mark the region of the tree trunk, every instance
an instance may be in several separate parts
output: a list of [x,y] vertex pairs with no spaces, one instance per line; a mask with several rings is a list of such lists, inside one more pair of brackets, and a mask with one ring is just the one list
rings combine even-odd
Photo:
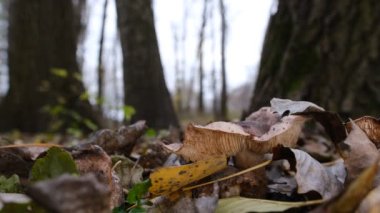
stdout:
[[85,90],[80,78],[80,74],[76,58],[76,46],[79,32],[72,1],[36,0],[28,1],[14,0],[10,2],[9,11],[8,46],[9,88],[8,92],[0,106],[0,131],[15,129],[32,132],[49,130],[53,126],[62,130],[70,127],[85,128],[90,121],[99,124],[100,120],[93,111],[88,101],[81,101],[79,97]]
[[150,127],[159,129],[164,128],[168,128],[170,125],[179,127],[179,125],[172,103],[170,95],[166,86],[163,70],[159,53],[158,44],[155,30],[153,12],[151,0],[117,0],[118,27],[120,34],[123,56],[124,79],[125,97],[125,104],[133,106],[136,110],[136,114],[133,116],[132,121],[142,119],[146,120]]
[[205,30],[207,22],[207,12],[208,0],[204,0],[204,3],[202,15],[202,20],[199,32],[197,55],[198,61],[198,70],[199,84],[198,105],[198,113],[203,113],[204,111],[204,77],[203,56],[203,46],[205,38]]
[[372,115],[379,116],[380,110],[380,77],[379,73],[380,65],[380,29],[378,25],[380,21],[380,2],[375,0],[351,1],[340,1],[318,0],[309,1],[295,0],[278,0],[278,11],[271,17],[264,44],[258,78],[250,108],[253,111],[264,105],[268,105],[271,97],[277,97],[312,101],[328,110],[339,112],[346,116]]
[[101,25],[101,29],[99,42],[98,61],[98,66],[97,70],[98,72],[98,92],[97,101],[98,109],[101,113],[104,99],[104,81],[105,75],[104,77],[105,72],[103,62],[103,49],[104,43],[105,27],[107,14],[107,10],[108,0],[104,0],[103,8],[103,12]]
[[183,92],[182,90],[184,86],[184,77],[182,68],[180,66],[180,58],[179,49],[180,41],[178,37],[178,31],[177,26],[173,26],[172,29],[173,33],[174,51],[174,60],[173,58],[175,64],[174,68],[175,74],[175,97],[174,99],[176,111],[180,114],[183,112]]
[[227,98],[227,91],[226,70],[226,60],[225,56],[226,42],[227,27],[226,18],[226,14],[224,0],[219,0],[219,6],[221,18],[221,81],[222,79],[221,87],[220,110],[219,120],[227,120],[228,113],[227,104],[228,99]]

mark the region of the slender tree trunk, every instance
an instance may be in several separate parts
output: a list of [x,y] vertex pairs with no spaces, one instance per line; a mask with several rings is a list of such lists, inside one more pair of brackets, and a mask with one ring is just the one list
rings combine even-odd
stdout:
[[105,72],[102,58],[103,56],[104,37],[105,33],[105,27],[107,14],[107,10],[108,0],[104,0],[103,11],[101,27],[100,39],[99,42],[98,61],[98,69],[97,67],[98,75],[98,94],[97,99],[98,109],[101,113],[102,110],[102,106],[104,98],[104,84]]
[[155,30],[152,4],[151,0],[131,0],[127,1],[123,0],[117,0],[118,27],[119,29],[123,54],[124,81],[125,95],[125,104],[133,106],[136,110],[136,113],[132,120],[145,119],[150,127],[159,129],[164,128],[168,128],[170,125],[179,127],[179,124],[172,103],[170,95],[165,82],[163,70],[159,53],[158,44]]
[[339,112],[349,116],[370,115],[379,116],[380,110],[380,30],[378,26],[380,22],[380,2],[375,0],[349,1],[331,1],[327,0],[315,1],[289,0],[279,0],[277,12],[271,17],[264,44],[257,83],[255,87],[250,109],[255,110],[262,106],[267,105],[272,97],[278,97],[312,101],[322,106],[328,110]]
[[199,33],[198,50],[197,48],[198,66],[199,87],[198,102],[198,113],[203,113],[204,111],[204,80],[203,53],[203,46],[205,38],[205,30],[207,23],[208,0],[204,0],[204,3],[202,15],[202,20]]
[[175,66],[174,64],[175,76],[175,104],[177,111],[177,112],[181,113],[183,109],[183,100],[182,102],[183,96],[182,92],[183,84],[183,80],[182,75],[183,77],[182,71],[180,67],[179,47],[180,42],[178,36],[178,30],[176,26],[173,26],[172,29],[173,33],[174,47],[174,60]]
[[45,131],[57,124],[60,130],[70,127],[86,128],[89,121],[100,124],[100,119],[93,111],[88,101],[80,101],[80,96],[85,90],[81,80],[76,55],[76,50],[79,32],[78,25],[72,1],[60,1],[48,0],[32,1],[14,0],[10,2],[9,13],[8,44],[9,89],[0,107],[0,131],[6,131],[16,129],[30,132]]
[[210,10],[210,22],[212,23],[210,28],[211,46],[212,60],[211,64],[212,68],[211,73],[211,89],[213,97],[212,102],[212,110],[214,118],[214,119],[218,120],[219,118],[219,98],[220,94],[218,89],[218,85],[217,76],[218,74],[216,66],[216,59],[215,55],[216,51],[216,45],[217,39],[215,33],[215,20],[214,11],[216,4],[212,2]]
[[221,78],[222,82],[221,89],[220,110],[220,119],[223,120],[227,120],[228,109],[227,108],[227,103],[228,99],[227,94],[227,90],[226,69],[226,59],[225,55],[226,43],[227,25],[226,18],[226,14],[224,0],[219,0],[220,11],[221,19]]

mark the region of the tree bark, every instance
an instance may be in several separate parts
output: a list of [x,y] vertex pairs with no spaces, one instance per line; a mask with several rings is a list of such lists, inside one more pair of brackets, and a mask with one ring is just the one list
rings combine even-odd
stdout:
[[375,0],[351,1],[340,1],[318,0],[307,1],[297,0],[278,0],[278,11],[271,17],[264,44],[257,83],[254,90],[254,95],[251,102],[250,110],[253,111],[264,105],[268,105],[271,97],[277,97],[312,101],[328,110],[336,111],[345,116],[351,116],[370,115],[379,116],[380,110],[380,77],[379,73],[380,65],[380,29],[378,25],[380,21],[380,2]]
[[226,18],[226,14],[224,0],[219,0],[219,5],[221,20],[221,81],[222,79],[221,88],[220,108],[220,112],[219,119],[222,120],[227,120],[228,113],[227,104],[228,99],[227,94],[227,90],[226,69],[226,59],[225,55],[226,43],[227,25]]
[[198,79],[199,83],[198,104],[198,113],[203,113],[204,111],[204,80],[203,53],[203,46],[205,38],[205,30],[207,23],[207,16],[208,0],[204,0],[204,1],[201,24],[199,32],[197,53],[198,63]]
[[[81,101],[79,97],[85,90],[81,81],[76,56],[77,41],[79,32],[72,1],[36,0],[27,1],[19,0],[10,1],[9,12],[8,45],[9,89],[0,106],[0,131],[6,131],[16,129],[29,132],[44,131],[49,130],[52,125],[59,123],[59,129],[65,129],[74,125],[78,128],[83,128],[87,129],[83,119],[99,124],[101,119],[94,114],[88,101]],[[48,113],[45,109],[49,107],[52,108],[59,105],[61,107],[60,112]],[[60,69],[61,75],[53,74],[55,69]]]
[[98,61],[98,66],[97,70],[98,72],[98,92],[97,101],[98,109],[101,113],[104,99],[104,81],[105,75],[104,77],[105,72],[103,62],[103,49],[104,43],[105,27],[107,14],[107,10],[108,0],[104,0],[103,8],[103,12],[101,25],[101,29],[99,42]]
[[117,0],[118,27],[120,34],[123,57],[124,80],[125,96],[125,104],[133,106],[136,110],[136,114],[133,116],[132,121],[142,119],[146,120],[148,126],[159,129],[166,128],[172,125],[178,127],[179,125],[172,103],[170,95],[166,86],[163,70],[159,53],[158,44],[155,30],[153,12],[151,0]]

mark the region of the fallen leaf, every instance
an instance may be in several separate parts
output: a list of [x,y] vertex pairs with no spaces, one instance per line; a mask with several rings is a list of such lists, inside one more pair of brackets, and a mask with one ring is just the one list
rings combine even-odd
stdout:
[[303,128],[297,143],[297,148],[306,152],[310,154],[312,157],[320,162],[329,162],[333,161],[337,159],[337,152],[335,144],[334,144],[326,133],[323,126],[315,120],[312,120],[306,124],[305,123],[305,128]]
[[213,186],[213,189],[211,194],[203,194],[197,198],[194,199],[194,203],[197,210],[197,212],[208,213],[214,213],[218,203],[219,193],[219,189],[218,184],[215,183]]
[[373,184],[377,173],[379,169],[379,157],[373,164],[366,169],[348,186],[344,192],[337,197],[315,210],[317,212],[354,212],[359,206],[361,202],[371,190],[373,188]]
[[[380,148],[380,120],[370,116],[365,116],[358,119],[354,120],[355,124],[366,133],[367,137],[375,144],[378,149]],[[347,122],[349,123],[346,123],[346,127],[350,133],[353,130],[351,122]]]
[[377,186],[377,187],[370,191],[366,197],[362,200],[359,207],[357,211],[359,213],[365,213],[369,212],[373,213],[380,212],[380,186]]
[[[352,130],[344,142],[346,144],[350,146],[350,150],[345,157],[344,160],[348,175],[347,182],[350,182],[354,180],[367,168],[374,163],[379,156],[379,153],[375,145],[368,139],[366,134],[353,122],[351,122]],[[380,177],[379,174],[375,181],[377,186],[380,182]]]
[[262,154],[269,152],[271,152],[272,148],[280,144],[286,146],[293,147],[296,143],[303,124],[307,119],[306,117],[289,115],[282,118],[279,122],[272,125],[269,130],[262,135],[252,135],[246,132],[243,127],[237,124],[226,122],[216,122],[203,126],[195,125],[191,124],[187,127],[185,135],[185,140],[183,145],[175,144],[165,145],[163,146],[181,156],[186,160],[195,161],[207,158],[207,157],[221,155],[232,156],[243,150],[248,150]]
[[60,148],[56,147],[51,147],[47,152],[46,156],[43,157],[36,160],[31,170],[31,178],[30,176],[31,181],[39,181],[53,178],[59,176],[63,174],[78,174],[78,169],[77,171],[76,165],[71,155],[66,151]]
[[[290,175],[289,179],[294,177],[297,185],[297,194],[304,194],[312,191],[316,191],[321,195],[323,199],[327,199],[331,198],[339,193],[343,188],[343,183],[339,181],[337,176],[324,167],[324,166],[314,159],[307,153],[300,150],[292,149],[280,146],[273,149],[273,160],[287,160],[289,164],[283,168],[287,171],[283,172]],[[282,182],[287,178],[282,175],[280,180],[271,180],[277,184]]]
[[0,192],[7,193],[16,193],[21,191],[21,187],[19,177],[15,174],[8,178],[7,178],[4,176],[0,176]]
[[[142,176],[144,169],[139,165],[128,158],[124,156],[120,155],[112,155],[111,158],[114,166],[114,170],[120,179],[122,187],[125,188],[129,188],[133,185],[137,183],[142,181]],[[119,162],[119,163],[120,164],[115,167],[115,163]]]
[[281,121],[281,115],[273,110],[271,107],[263,107],[258,110],[258,111],[254,112],[250,115],[243,121],[239,122],[236,123],[242,127],[243,127],[244,131],[252,135],[262,135],[269,131],[272,125],[273,125]]
[[5,212],[3,213],[10,212],[26,212],[27,209],[31,202],[31,199],[27,196],[23,194],[15,193],[0,193],[0,212]]
[[311,102],[305,101],[294,101],[287,99],[272,98],[270,102],[272,110],[277,112],[281,115],[283,115],[287,113],[290,114],[302,112],[316,112],[325,111],[323,108]]
[[42,153],[46,151],[52,147],[58,147],[54,144],[23,144],[21,145],[9,145],[0,147],[0,174],[7,176],[12,176],[10,175],[17,174],[21,178],[28,178],[35,159]]
[[138,139],[143,135],[147,128],[145,121],[140,121],[128,126],[123,126],[116,130],[105,129],[95,132],[88,140],[89,143],[102,147],[108,154],[112,154],[119,153],[129,156]]
[[333,161],[334,162],[324,163],[322,164],[329,173],[334,174],[334,175],[341,184],[344,184],[347,176],[347,172],[344,164],[344,160],[340,158],[340,159]]
[[137,204],[137,206],[140,206],[141,204],[141,200],[147,193],[151,184],[150,179],[143,181],[134,185],[128,193],[127,200],[128,203],[131,204]]
[[226,167],[227,165],[226,157],[222,156],[211,158],[203,160],[190,164],[179,166],[167,167],[161,168],[150,174],[150,178],[152,185],[149,190],[153,195],[167,195],[195,181],[199,180],[216,172]]
[[52,212],[110,212],[111,207],[110,204],[110,191],[107,185],[102,184],[93,174],[87,174],[83,176],[75,177],[66,174],[49,180],[40,181],[29,187],[26,192],[29,197],[30,197],[40,205],[48,210]]
[[306,116],[311,117],[317,121],[322,125],[334,144],[337,145],[344,141],[347,136],[346,129],[338,113],[333,112],[323,111],[311,111],[309,112],[303,112],[295,113],[292,115]]
[[323,202],[323,200],[318,200],[299,202],[287,202],[268,200],[256,199],[240,197],[236,197],[232,198],[219,199],[218,206],[215,212],[218,213],[222,213],[245,212],[278,212],[287,210],[291,208],[301,207],[314,205],[319,204]]
[[88,144],[84,144],[82,145],[68,148],[74,159],[80,175],[85,175],[83,174],[93,173],[101,183],[106,184],[109,188],[111,192],[111,207],[115,207],[120,205],[123,201],[123,196],[121,184],[114,176],[112,169],[112,163],[111,159],[104,150],[100,147],[96,145]]

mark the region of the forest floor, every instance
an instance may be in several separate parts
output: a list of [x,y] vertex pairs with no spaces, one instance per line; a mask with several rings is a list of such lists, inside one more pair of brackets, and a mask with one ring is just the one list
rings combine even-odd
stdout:
[[164,130],[158,132],[148,129],[144,121],[113,130],[107,129],[98,131],[84,138],[78,138],[56,134],[24,134],[16,131],[0,136],[0,212],[111,212],[196,212],[277,212],[281,211],[302,212],[334,212],[338,211],[353,212],[367,212],[378,208],[380,203],[380,192],[379,153],[377,149],[380,145],[380,120],[372,117],[364,116],[354,121],[342,121],[337,113],[329,112],[310,102],[273,99],[270,107],[265,107],[253,113],[243,121],[229,122],[213,122],[211,117],[197,118],[196,124],[190,119],[182,121],[186,127],[183,132],[175,129]]

